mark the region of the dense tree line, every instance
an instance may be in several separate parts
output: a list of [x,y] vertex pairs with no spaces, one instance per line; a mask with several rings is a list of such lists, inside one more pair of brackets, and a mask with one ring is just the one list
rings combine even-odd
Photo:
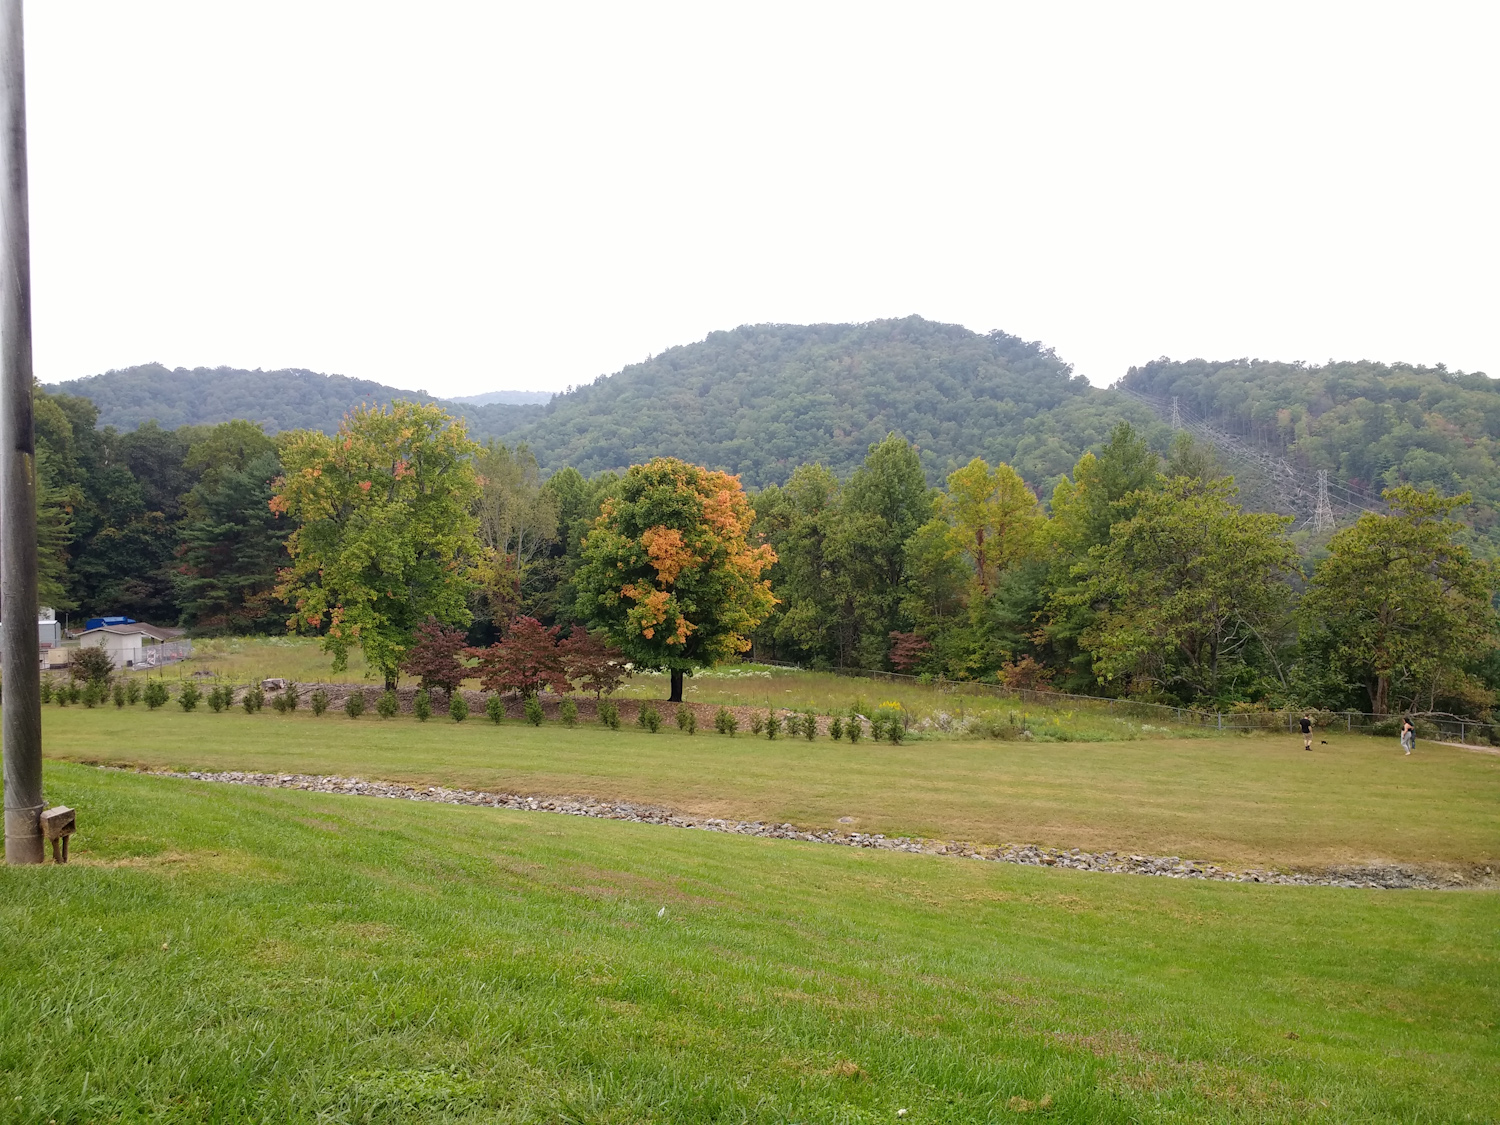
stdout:
[[1467,525],[1453,517],[1470,499],[1402,485],[1387,492],[1391,513],[1367,516],[1326,541],[1309,575],[1287,535],[1287,518],[1242,510],[1231,478],[1185,434],[1162,457],[1127,424],[1120,424],[1098,453],[1085,454],[1053,492],[1047,510],[1012,467],[975,461],[949,475],[945,489],[928,489],[913,449],[894,435],[872,447],[864,465],[844,482],[822,466],[803,466],[786,483],[756,494],[757,526],[778,555],[770,580],[780,603],[756,637],[763,652],[820,666],[894,667],[921,674],[1226,707],[1261,703],[1317,705],[1383,712],[1401,707],[1484,709],[1496,684],[1495,569],[1465,546]]
[[1410,707],[1486,710],[1497,682],[1493,566],[1471,548],[1470,496],[1402,483],[1386,491],[1390,514],[1369,515],[1299,555],[1282,516],[1246,511],[1213,453],[1183,435],[1163,448],[1122,422],[1040,496],[1025,474],[1006,462],[975,457],[934,486],[917,444],[891,432],[872,444],[851,473],[813,462],[747,496],[733,475],[661,457],[621,473],[566,468],[545,477],[529,446],[472,442],[462,425],[433,403],[354,411],[334,435],[297,430],[272,437],[245,420],[204,427],[100,429],[87,399],[37,393],[44,598],[61,608],[122,613],[209,633],[298,629],[319,635],[337,663],[356,645],[392,685],[425,622],[459,630],[475,651],[519,651],[510,631],[527,620],[556,642],[600,628],[635,664],[673,671],[674,695],[691,669],[744,651],[826,667],[862,667],[1225,707],[1300,702],[1381,711]]

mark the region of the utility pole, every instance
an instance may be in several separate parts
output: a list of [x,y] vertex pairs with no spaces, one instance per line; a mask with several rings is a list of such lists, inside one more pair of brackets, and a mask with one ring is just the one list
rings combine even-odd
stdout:
[[39,664],[35,474],[27,158],[22,0],[0,0],[0,611],[0,649],[6,674],[0,735],[3,752],[5,860],[11,864],[42,863],[43,841],[39,818],[43,808]]
[[1312,524],[1314,532],[1322,532],[1334,530],[1335,521],[1328,493],[1328,470],[1318,470],[1318,485],[1316,505],[1313,515]]

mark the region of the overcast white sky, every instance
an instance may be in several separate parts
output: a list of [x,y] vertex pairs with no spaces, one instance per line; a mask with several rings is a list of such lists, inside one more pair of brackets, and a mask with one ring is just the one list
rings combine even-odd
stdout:
[[865,320],[912,313],[1044,341],[1099,385],[1156,355],[1425,361],[1500,375],[1497,3],[883,4],[567,4],[33,0],[27,11],[36,373],[49,382],[158,359],[168,365],[301,366],[447,394],[564,387],[737,323]]

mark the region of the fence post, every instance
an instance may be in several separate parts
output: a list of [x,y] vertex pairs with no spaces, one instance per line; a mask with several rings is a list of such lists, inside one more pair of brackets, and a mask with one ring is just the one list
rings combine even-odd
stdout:
[[1222,719],[1222,712],[1217,712],[1217,728],[1221,733],[1223,728]]

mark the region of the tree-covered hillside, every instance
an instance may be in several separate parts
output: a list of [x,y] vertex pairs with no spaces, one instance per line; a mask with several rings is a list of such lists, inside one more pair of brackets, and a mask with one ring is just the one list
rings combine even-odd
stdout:
[[[363,404],[385,404],[398,399],[437,401],[424,391],[403,390],[367,380],[296,369],[270,371],[218,368],[170,369],[160,364],[147,364],[48,386],[50,393],[86,397],[97,407],[100,425],[130,431],[152,420],[168,430],[184,425],[214,425],[237,419],[253,421],[269,432],[308,428],[332,434],[345,414]],[[452,408],[474,420],[483,418],[482,428],[492,433],[516,427],[540,412],[540,406],[496,403]]]
[[[541,404],[462,402],[446,406],[467,419],[470,437],[528,443],[545,472],[571,465],[586,474],[625,468],[662,454],[738,474],[752,488],[785,481],[799,464],[817,460],[845,476],[861,462],[870,444],[894,432],[915,444],[932,484],[975,456],[1009,463],[1045,495],[1084,450],[1099,445],[1120,418],[1129,418],[1164,446],[1163,428],[1146,407],[1091,387],[1049,349],[997,331],[986,335],[914,317],[860,324],[742,326],[666,352]],[[248,418],[271,432],[302,427],[332,433],[345,413],[359,404],[431,397],[362,380],[298,370],[268,372],[147,365],[51,386],[49,392],[87,397],[98,407],[100,424],[128,431],[154,418],[163,428]]]
[[1468,516],[1481,537],[1500,543],[1500,381],[1479,373],[1450,372],[1444,368],[1368,362],[1331,362],[1322,366],[1260,361],[1159,360],[1130,370],[1121,384],[1162,401],[1176,396],[1182,405],[1225,429],[1282,448],[1293,464],[1329,471],[1330,478],[1376,493],[1405,483],[1446,493],[1473,492],[1475,503]]
[[1049,349],[997,331],[986,335],[915,317],[862,324],[754,325],[711,334],[703,341],[670,350],[552,400],[543,417],[508,436],[528,442],[546,469],[570,464],[585,473],[625,467],[662,454],[737,473],[752,487],[785,481],[799,464],[819,461],[844,476],[860,463],[870,445],[894,431],[917,445],[925,473],[934,482],[975,456],[1011,462],[1031,481],[1049,481],[1069,468],[1081,450],[1100,441],[1123,413],[1149,424],[1149,412],[1092,389]]

